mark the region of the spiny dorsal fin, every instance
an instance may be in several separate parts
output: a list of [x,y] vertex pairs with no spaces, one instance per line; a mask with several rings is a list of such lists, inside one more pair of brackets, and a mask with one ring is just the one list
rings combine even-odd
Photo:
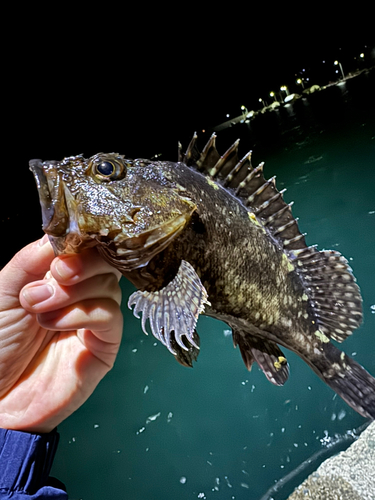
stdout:
[[286,190],[281,191],[277,190],[274,177],[266,181],[263,172],[264,162],[254,169],[251,163],[251,151],[240,160],[238,156],[239,139],[221,156],[216,149],[216,134],[212,134],[201,153],[197,146],[197,134],[194,135],[184,155],[181,151],[181,145],[179,149],[179,160],[196,169],[213,179],[218,181],[225,187],[230,189],[240,199],[243,204],[249,208],[282,244],[286,250],[306,248],[304,235],[299,232],[297,220],[293,218],[290,206],[283,199],[283,194]]
[[359,288],[346,259],[337,251],[318,251],[315,246],[307,247],[304,234],[299,231],[297,219],[293,217],[291,209],[293,203],[286,204],[283,197],[285,190],[277,191],[274,177],[266,180],[263,173],[263,163],[254,168],[251,163],[251,151],[240,160],[238,156],[238,140],[221,157],[216,148],[216,135],[213,133],[201,154],[196,144],[197,137],[195,133],[185,154],[179,152],[179,160],[196,169],[220,183],[224,188],[228,188],[241,202],[253,212],[259,221],[282,246],[288,258],[293,263],[305,286],[307,295],[312,307],[312,311],[317,327],[328,337],[341,342],[362,323],[362,300]]

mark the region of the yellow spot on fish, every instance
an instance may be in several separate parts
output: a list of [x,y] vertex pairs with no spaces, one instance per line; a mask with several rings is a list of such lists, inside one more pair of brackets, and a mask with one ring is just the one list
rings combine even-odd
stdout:
[[261,228],[264,233],[265,233],[265,230],[261,223],[258,221],[254,213],[252,212],[248,212],[248,216],[250,221],[252,222],[257,226]]
[[316,337],[320,339],[322,343],[327,343],[329,342],[329,338],[322,332],[320,330],[316,330],[314,333]]
[[286,254],[283,253],[282,256],[282,263],[284,267],[286,267],[288,273],[295,270],[293,269],[295,269],[293,265],[289,260]]
[[277,361],[274,362],[274,365],[277,370],[281,369],[281,367],[287,364],[287,361],[285,357],[281,356],[279,356]]
[[220,189],[219,188],[219,187],[216,183],[215,181],[208,177],[207,176],[207,180],[208,184],[216,190]]

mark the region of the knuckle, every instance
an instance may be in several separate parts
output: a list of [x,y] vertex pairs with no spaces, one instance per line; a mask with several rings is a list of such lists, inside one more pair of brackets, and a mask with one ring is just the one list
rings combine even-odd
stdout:
[[103,275],[102,282],[102,287],[107,291],[110,296],[114,295],[118,295],[117,294],[120,289],[117,278],[114,273],[110,273]]

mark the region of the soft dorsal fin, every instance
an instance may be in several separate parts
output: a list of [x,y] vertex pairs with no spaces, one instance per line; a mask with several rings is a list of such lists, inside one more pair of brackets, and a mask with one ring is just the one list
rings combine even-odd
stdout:
[[307,297],[311,302],[314,319],[317,328],[327,336],[341,342],[362,323],[362,300],[359,288],[346,259],[337,251],[318,251],[315,246],[307,247],[304,234],[299,231],[297,219],[293,217],[291,209],[293,203],[287,204],[282,197],[286,189],[280,191],[276,188],[275,177],[266,180],[263,173],[263,162],[254,168],[251,162],[251,151],[240,160],[238,154],[238,139],[221,157],[216,148],[216,134],[212,135],[201,153],[196,145],[198,135],[194,134],[185,154],[179,145],[179,160],[216,181],[233,194],[253,213],[258,220],[282,246],[286,255],[304,283]]

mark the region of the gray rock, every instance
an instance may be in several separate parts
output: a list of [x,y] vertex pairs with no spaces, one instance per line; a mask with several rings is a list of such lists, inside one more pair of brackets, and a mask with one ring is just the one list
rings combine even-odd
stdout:
[[308,477],[288,498],[288,500],[305,500],[309,498],[319,500],[375,500],[375,422],[372,422],[356,441],[346,450],[324,461],[315,472]]

